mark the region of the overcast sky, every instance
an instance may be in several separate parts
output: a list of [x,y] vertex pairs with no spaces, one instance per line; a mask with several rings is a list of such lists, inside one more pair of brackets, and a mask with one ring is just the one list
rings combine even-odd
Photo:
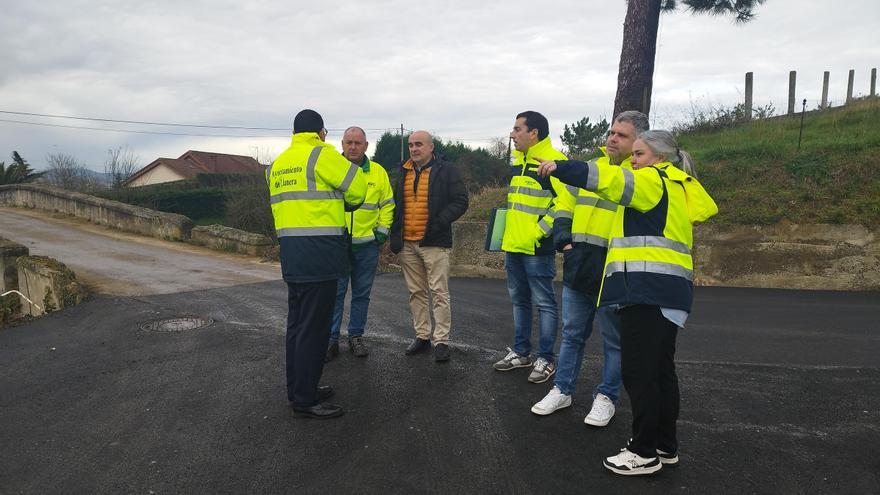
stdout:
[[[427,129],[442,138],[477,146],[508,133],[516,113],[528,109],[540,111],[550,119],[552,140],[558,145],[563,125],[587,116],[594,120],[612,113],[626,2],[593,0],[476,2],[455,0],[414,2],[401,0],[313,2],[269,1],[0,1],[0,110],[125,120],[290,129],[294,113],[303,108],[318,109],[331,133],[327,140],[338,146],[342,129],[352,124],[367,128],[371,143],[387,128]],[[808,98],[808,107],[815,107],[821,95],[822,71],[831,70],[830,100],[837,105],[845,99],[847,70],[856,69],[855,94],[869,93],[869,69],[880,66],[880,3],[876,0],[767,0],[752,23],[737,26],[729,18],[696,16],[681,11],[661,17],[652,111],[655,126],[668,126],[688,113],[692,106],[732,105],[742,99],[745,71],[755,72],[755,105],[774,104],[778,112],[786,110],[788,70],[798,70],[798,99]],[[127,145],[139,155],[143,166],[158,157],[177,157],[190,149],[265,156],[277,156],[289,144],[289,131],[239,131],[119,124],[27,116],[0,113],[0,119],[44,124],[173,133],[238,135],[243,137],[208,137],[124,133],[0,122],[0,161],[17,150],[39,170],[48,153],[69,153],[100,171],[108,148]]]

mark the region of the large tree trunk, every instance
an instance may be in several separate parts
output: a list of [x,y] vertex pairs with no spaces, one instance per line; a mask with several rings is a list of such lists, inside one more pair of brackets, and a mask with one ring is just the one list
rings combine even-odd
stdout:
[[661,9],[661,0],[628,0],[628,7],[624,27],[624,33],[619,67],[617,93],[615,98],[614,113],[615,118],[621,111],[638,110],[648,115],[650,106],[659,18]]

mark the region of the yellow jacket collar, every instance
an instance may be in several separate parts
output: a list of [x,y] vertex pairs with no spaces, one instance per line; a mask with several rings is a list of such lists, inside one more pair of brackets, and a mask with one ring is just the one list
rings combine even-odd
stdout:
[[538,157],[549,160],[561,159],[561,153],[552,147],[550,136],[548,136],[532,146],[524,153],[518,150],[514,150],[513,152],[516,164],[520,164],[530,160],[534,161],[533,158]]

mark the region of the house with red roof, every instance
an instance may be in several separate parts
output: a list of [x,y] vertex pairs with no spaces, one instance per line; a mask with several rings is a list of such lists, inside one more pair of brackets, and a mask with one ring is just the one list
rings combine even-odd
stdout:
[[189,150],[178,158],[158,158],[135,173],[122,184],[126,187],[135,187],[182,180],[194,178],[198,174],[262,174],[267,169],[253,158],[248,156]]

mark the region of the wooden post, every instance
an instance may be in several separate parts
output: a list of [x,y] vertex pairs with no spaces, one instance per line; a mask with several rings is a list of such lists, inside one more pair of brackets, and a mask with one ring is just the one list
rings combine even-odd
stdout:
[[403,123],[401,123],[400,130],[400,140],[401,144],[400,151],[400,160],[401,164],[403,163],[404,159],[404,147],[405,149],[404,140],[404,127]]
[[828,95],[830,75],[830,71],[825,71],[823,77],[823,84],[821,104],[821,108],[824,109],[828,107]]
[[788,104],[787,115],[793,115],[795,110],[795,101],[796,79],[796,71],[790,71],[789,78],[789,87]]
[[855,73],[854,69],[850,69],[848,77],[847,93],[846,100],[846,104],[851,103],[853,97],[854,77],[854,73]]
[[745,120],[751,120],[753,111],[753,73],[748,71],[745,75]]
[[871,71],[870,86],[870,96],[876,96],[877,69],[875,68],[874,67]]

